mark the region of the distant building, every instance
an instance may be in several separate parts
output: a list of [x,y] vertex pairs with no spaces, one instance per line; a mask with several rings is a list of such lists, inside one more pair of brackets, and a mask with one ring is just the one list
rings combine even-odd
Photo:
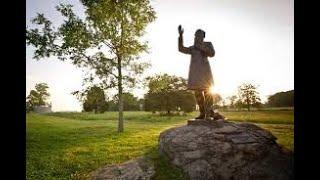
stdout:
[[37,106],[34,107],[34,112],[37,113],[48,113],[52,112],[52,107],[51,102],[49,105],[45,105]]

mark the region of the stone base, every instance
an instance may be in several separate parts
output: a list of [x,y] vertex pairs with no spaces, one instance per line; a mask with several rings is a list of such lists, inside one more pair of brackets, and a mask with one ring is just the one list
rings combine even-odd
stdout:
[[223,127],[223,126],[225,122],[223,119],[215,120],[199,119],[191,119],[187,121],[187,125],[201,125],[210,126],[219,127]]
[[[249,180],[289,180],[293,179],[293,152],[288,150],[284,151],[284,148],[277,144],[276,139],[270,132],[256,125],[249,123],[235,123],[228,121],[224,121],[189,120],[187,125],[170,128],[160,133],[159,140],[159,152],[167,157],[172,164],[182,169],[187,176],[186,179],[195,180]],[[219,121],[223,123],[223,127],[217,127],[213,125],[219,125]]]

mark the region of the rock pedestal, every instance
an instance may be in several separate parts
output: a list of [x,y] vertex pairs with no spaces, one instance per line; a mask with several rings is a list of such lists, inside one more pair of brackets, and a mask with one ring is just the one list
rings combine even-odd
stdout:
[[269,132],[253,124],[246,123],[236,124],[231,122],[227,122],[223,120],[214,121],[196,120],[189,120],[187,125],[169,129],[161,133],[159,139],[159,152],[169,157],[173,164],[183,169],[190,179],[201,180],[211,179],[214,180],[227,180],[231,179],[236,180],[272,180],[281,180],[292,179],[293,167],[292,152],[285,149],[276,143],[276,138]]
[[217,127],[218,128],[223,126],[225,122],[223,119],[215,120],[209,120],[195,119],[191,119],[187,121],[187,124],[190,125],[199,125],[210,126]]

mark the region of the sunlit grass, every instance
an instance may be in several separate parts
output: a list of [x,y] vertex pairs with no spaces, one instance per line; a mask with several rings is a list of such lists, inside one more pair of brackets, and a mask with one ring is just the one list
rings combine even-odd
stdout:
[[289,149],[293,150],[294,146],[294,141],[293,143],[294,137],[294,127],[293,125],[283,124],[256,124],[263,128],[269,130],[276,138],[277,136],[277,143],[278,143]]
[[229,120],[243,122],[261,123],[268,124],[293,124],[294,122],[294,116],[293,111],[254,111],[250,112],[222,112],[223,115],[226,116]]
[[[147,154],[154,160],[157,172],[154,179],[183,179],[183,174],[178,169],[171,167],[165,157],[160,156],[157,152],[158,139],[160,132],[171,127],[186,124],[186,120],[195,116],[197,112],[184,116],[171,116],[169,117],[156,115],[146,112],[125,112],[125,131],[122,133],[117,133],[117,112],[108,112],[103,114],[81,113],[53,113],[45,115],[27,114],[27,179],[85,179],[88,173],[103,165],[119,163]],[[258,125],[269,130],[278,138],[278,142],[291,149],[293,148],[293,111],[289,112],[255,112],[250,115],[246,115],[246,112],[228,112],[222,113],[231,120],[240,121],[260,122]]]

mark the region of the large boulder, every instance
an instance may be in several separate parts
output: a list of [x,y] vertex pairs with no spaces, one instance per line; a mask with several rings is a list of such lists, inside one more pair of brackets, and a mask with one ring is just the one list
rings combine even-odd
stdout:
[[159,139],[159,152],[169,157],[172,163],[177,166],[182,168],[184,172],[188,175],[190,179],[195,179],[199,180],[203,179],[222,180],[270,180],[283,180],[292,179],[293,169],[293,159],[292,152],[284,148],[276,143],[276,138],[269,132],[253,124],[247,123],[242,123],[238,124],[222,120],[216,121],[194,120],[188,122],[188,125],[169,129],[161,133]]

